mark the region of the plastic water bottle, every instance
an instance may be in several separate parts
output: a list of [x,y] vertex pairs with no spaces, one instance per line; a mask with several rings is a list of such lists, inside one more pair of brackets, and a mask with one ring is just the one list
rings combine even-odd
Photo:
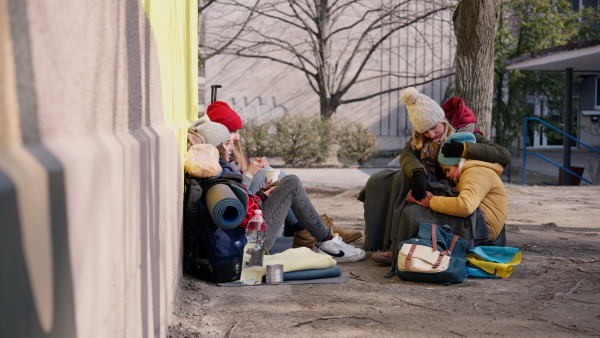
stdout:
[[263,272],[264,242],[266,231],[266,225],[261,210],[255,210],[255,213],[248,223],[246,229],[246,233],[247,243],[244,249],[241,277],[240,279],[242,284],[249,285],[261,284]]

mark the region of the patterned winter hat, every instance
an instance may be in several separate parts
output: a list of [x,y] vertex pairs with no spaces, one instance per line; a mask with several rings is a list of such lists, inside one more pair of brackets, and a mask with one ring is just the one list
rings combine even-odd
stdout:
[[227,103],[220,101],[216,101],[207,106],[207,114],[211,121],[219,123],[227,127],[230,132],[240,129],[244,126],[239,115],[233,110],[230,107]]
[[[460,132],[450,135],[442,145],[442,148],[445,143],[456,142],[464,143],[467,142],[476,143],[476,139],[473,133],[467,132]],[[450,165],[458,165],[460,161],[461,157],[445,157],[441,151],[440,151],[438,155],[438,161],[440,164],[452,166]]]
[[194,122],[190,129],[191,130],[201,135],[205,140],[207,144],[210,144],[216,147],[224,142],[230,138],[230,134],[227,128],[222,124],[210,121],[206,116],[199,119]]
[[432,99],[424,94],[420,94],[414,87],[410,87],[401,92],[401,100],[406,104],[410,120],[417,132],[423,133],[433,127],[445,118],[445,114],[441,107]]

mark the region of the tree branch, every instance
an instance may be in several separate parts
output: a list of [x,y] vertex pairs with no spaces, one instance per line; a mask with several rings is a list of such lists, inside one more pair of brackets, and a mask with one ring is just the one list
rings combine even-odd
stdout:
[[427,84],[432,82],[438,80],[449,77],[454,75],[454,73],[450,73],[441,76],[424,81],[410,84],[405,86],[397,87],[375,93],[361,97],[347,100],[341,100],[341,104],[345,104],[357,102],[366,100],[374,97],[393,92],[401,90],[406,88],[411,87]]

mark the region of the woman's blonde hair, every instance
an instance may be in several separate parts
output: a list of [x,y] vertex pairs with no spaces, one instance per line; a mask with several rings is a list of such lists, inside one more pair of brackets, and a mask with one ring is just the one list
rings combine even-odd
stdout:
[[[426,140],[428,140],[424,133],[420,133],[413,129],[411,145],[413,150],[417,151],[421,151]],[[444,132],[440,138],[440,143],[442,143],[451,135],[455,133],[454,127],[450,124],[446,118],[439,122],[440,123],[444,124]]]
[[239,141],[235,142],[234,143],[234,147],[233,154],[238,163],[243,171],[246,171],[248,167],[248,163],[247,162],[246,157],[242,149],[241,145]]
[[220,159],[226,162],[229,162],[228,153],[224,146],[223,147],[223,143],[220,144],[216,146],[220,156]]

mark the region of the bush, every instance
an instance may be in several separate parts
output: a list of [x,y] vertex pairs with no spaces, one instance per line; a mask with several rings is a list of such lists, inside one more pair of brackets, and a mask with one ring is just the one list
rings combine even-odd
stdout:
[[339,159],[345,162],[357,163],[361,165],[377,151],[379,143],[377,137],[366,127],[357,121],[343,120],[336,121],[337,128],[329,121],[324,121],[318,116],[309,117],[300,115],[286,114],[266,122],[260,122],[254,121],[246,123],[241,134],[244,151],[248,157],[269,156],[278,156],[282,158],[286,165],[307,166],[324,161],[331,145],[338,145],[337,155]]
[[272,135],[274,133],[271,127],[272,123],[267,122],[252,121],[245,124],[241,132],[242,144],[246,156],[250,157],[273,156],[277,155],[274,151],[273,146]]
[[336,130],[336,139],[339,146],[337,155],[340,160],[356,162],[360,165],[364,164],[373,154],[378,149],[379,145],[378,139],[372,131],[359,122],[347,120],[341,120]]
[[275,129],[272,144],[274,150],[284,161],[286,165],[308,165],[320,162],[324,160],[329,146],[331,143],[331,130],[330,123],[322,120],[319,116],[310,117],[298,115],[285,114],[281,117],[272,119],[271,122]]

